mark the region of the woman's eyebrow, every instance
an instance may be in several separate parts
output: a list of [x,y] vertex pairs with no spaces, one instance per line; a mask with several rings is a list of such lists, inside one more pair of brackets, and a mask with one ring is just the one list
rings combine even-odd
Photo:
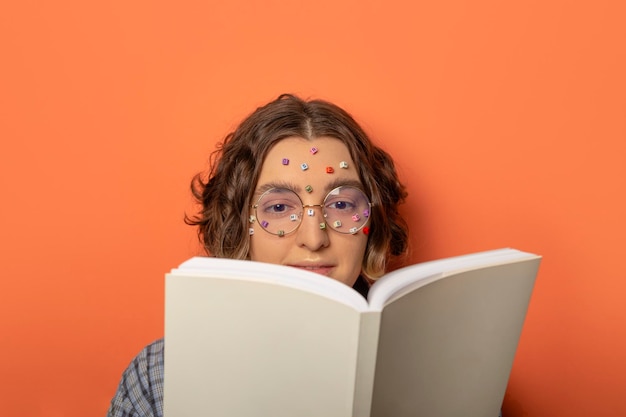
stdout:
[[297,193],[301,192],[302,188],[290,182],[284,181],[273,181],[268,183],[263,184],[258,187],[255,192],[255,196],[259,196],[271,189],[276,188],[287,189],[293,191]]
[[325,185],[325,192],[327,193],[336,188],[342,186],[349,186],[357,188],[362,190],[363,186],[361,182],[356,179],[337,178]]
[[[272,182],[261,184],[255,191],[254,198],[258,198],[264,193],[271,189],[277,188],[290,190],[298,194],[302,192],[302,187],[290,182],[284,181],[272,181]],[[336,188],[342,186],[349,186],[361,189],[363,188],[362,183],[357,179],[335,178],[324,186],[324,192],[327,193]]]

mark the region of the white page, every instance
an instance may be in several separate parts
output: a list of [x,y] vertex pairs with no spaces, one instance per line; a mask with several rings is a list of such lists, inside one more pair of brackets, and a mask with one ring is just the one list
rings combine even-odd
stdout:
[[219,278],[243,280],[251,280],[295,288],[322,296],[349,306],[360,312],[369,311],[368,302],[355,290],[336,280],[308,271],[296,268],[279,265],[243,260],[237,260],[208,257],[194,257],[182,263],[177,269],[172,270],[171,275],[200,276],[209,276]]
[[495,265],[512,261],[538,257],[536,255],[512,249],[505,248],[496,250],[482,252],[426,262],[405,267],[392,272],[379,279],[370,289],[368,299],[371,311],[381,311],[386,304],[414,289],[432,282],[449,273],[473,269],[488,265]]
[[[346,304],[336,302],[318,294],[287,285],[278,285],[261,280],[211,278],[191,273],[186,275],[179,269],[179,275],[166,277],[164,410],[168,416],[192,416],[207,415],[249,417],[263,416],[286,417],[352,417],[359,359],[360,322],[362,314]],[[324,280],[312,273],[314,280]]]

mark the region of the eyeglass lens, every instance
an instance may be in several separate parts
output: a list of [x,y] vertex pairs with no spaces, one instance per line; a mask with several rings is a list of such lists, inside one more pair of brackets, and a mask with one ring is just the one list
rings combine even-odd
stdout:
[[[289,189],[274,188],[267,191],[260,197],[255,206],[257,223],[268,232],[277,235],[283,235],[294,231],[300,224],[304,216],[315,216],[315,211],[320,209],[319,205],[309,206],[304,206],[298,195]],[[322,212],[327,226],[340,233],[353,234],[362,229],[367,222],[370,215],[371,206],[368,197],[360,190],[350,186],[344,186],[333,189],[326,197],[322,205]]]

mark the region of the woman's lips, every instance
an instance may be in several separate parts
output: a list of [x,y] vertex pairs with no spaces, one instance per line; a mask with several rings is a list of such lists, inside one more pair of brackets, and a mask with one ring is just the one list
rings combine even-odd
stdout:
[[319,274],[327,276],[329,276],[329,275],[333,268],[332,266],[322,265],[310,265],[312,266],[306,265],[307,266],[299,265],[290,265],[290,266]]

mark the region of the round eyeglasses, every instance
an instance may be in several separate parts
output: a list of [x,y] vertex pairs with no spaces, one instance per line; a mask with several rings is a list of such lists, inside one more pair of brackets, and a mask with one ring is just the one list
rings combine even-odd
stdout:
[[371,204],[367,196],[360,189],[350,186],[340,186],[330,191],[326,196],[322,204],[305,205],[297,194],[290,189],[278,188],[272,188],[262,194],[253,206],[254,214],[250,219],[251,222],[256,221],[265,231],[274,235],[283,236],[296,230],[300,225],[305,214],[309,216],[315,216],[315,207],[321,207],[324,223],[320,223],[320,229],[329,228],[343,234],[354,234],[361,230],[368,222],[371,210]]

